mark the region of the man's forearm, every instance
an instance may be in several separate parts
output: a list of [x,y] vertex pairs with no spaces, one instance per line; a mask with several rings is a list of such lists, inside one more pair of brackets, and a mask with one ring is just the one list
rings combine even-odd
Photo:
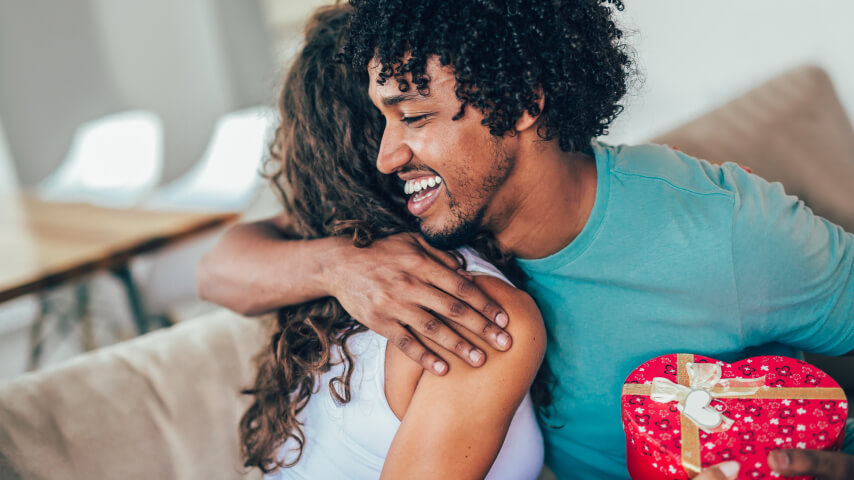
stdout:
[[425,369],[440,376],[449,370],[440,356],[426,348],[413,334],[419,333],[473,366],[480,366],[485,360],[484,352],[467,341],[455,328],[468,330],[484,340],[493,348],[503,351],[510,348],[512,340],[503,330],[509,319],[500,306],[485,294],[467,277],[459,273],[460,261],[453,255],[430,246],[417,235],[401,233],[378,239],[367,247],[359,248],[346,236],[307,240],[295,240],[286,233],[290,228],[284,218],[278,217],[263,222],[233,226],[199,264],[197,273],[199,293],[202,298],[245,315],[256,315],[273,311],[281,307],[328,296],[335,297],[350,315],[372,330],[385,337]]
[[197,281],[199,293],[201,298],[245,315],[257,315],[273,311],[282,306],[296,304],[329,295],[322,280],[323,262],[341,239],[329,238],[308,241],[289,239],[285,233],[270,220],[251,224],[241,224],[231,228],[217,244],[201,261],[197,270]]

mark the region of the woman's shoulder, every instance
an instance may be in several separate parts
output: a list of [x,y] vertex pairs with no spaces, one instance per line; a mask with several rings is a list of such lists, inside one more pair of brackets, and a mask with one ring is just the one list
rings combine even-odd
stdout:
[[[488,344],[472,333],[461,329],[457,329],[461,335],[485,352],[488,360],[479,368],[472,367],[449,352],[441,350],[438,345],[425,338],[418,337],[430,349],[440,354],[449,364],[449,373],[445,377],[437,378],[424,372],[420,365],[414,362],[398,349],[389,347],[386,353],[385,388],[390,406],[398,418],[402,418],[416,389],[424,378],[428,379],[427,383],[431,384],[435,381],[471,384],[488,384],[497,376],[523,384],[530,383],[529,377],[539,368],[545,352],[546,334],[542,318],[535,302],[527,293],[513,286],[495,269],[496,274],[482,272],[487,268],[479,268],[480,274],[474,277],[475,284],[504,309],[510,319],[506,330],[512,339],[511,347],[503,352],[492,349]],[[491,268],[496,268],[477,257],[481,262]],[[467,267],[471,268],[474,263],[467,260]]]
[[502,352],[493,350],[477,336],[464,334],[471,341],[475,342],[487,352],[487,361],[484,367],[493,360],[502,363],[516,362],[526,359],[536,364],[535,371],[541,362],[545,351],[546,343],[546,335],[544,323],[538,307],[532,297],[525,292],[496,277],[481,275],[474,278],[475,284],[487,295],[500,305],[508,315],[509,321],[505,329],[512,339],[511,347],[507,350]]
[[[392,476],[399,473],[416,471],[432,477],[441,477],[443,472],[454,472],[459,478],[484,477],[501,449],[512,420],[516,421],[523,400],[543,359],[546,341],[542,318],[536,305],[529,295],[496,276],[488,274],[474,276],[474,283],[508,313],[509,321],[506,331],[513,337],[511,347],[506,351],[495,351],[473,333],[458,328],[459,333],[486,353],[486,362],[478,368],[472,367],[426,338],[418,337],[427,347],[441,355],[449,364],[448,372],[441,377],[426,373],[401,353],[398,362],[418,367],[418,374],[408,377],[412,382],[408,386],[411,395],[384,468]],[[532,409],[529,404],[520,411],[529,414],[523,423],[532,434],[523,438],[539,438]],[[414,455],[428,450],[436,454],[415,466],[410,462]],[[509,437],[521,438],[517,431]],[[389,355],[395,355],[395,349],[389,349]],[[531,453],[526,447],[518,451]],[[534,465],[533,471],[539,471],[539,465]],[[387,378],[386,391],[392,378]]]
[[465,261],[466,271],[472,275],[476,284],[488,295],[505,309],[513,309],[517,320],[507,327],[511,330],[524,330],[532,333],[536,333],[544,328],[539,309],[531,296],[524,291],[516,287],[497,267],[483,258],[471,247],[461,247],[456,251]]

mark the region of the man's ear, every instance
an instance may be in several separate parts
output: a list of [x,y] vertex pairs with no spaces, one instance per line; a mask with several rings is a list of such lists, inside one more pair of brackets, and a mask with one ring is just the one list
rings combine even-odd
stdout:
[[525,110],[516,121],[515,128],[516,132],[521,132],[531,128],[536,125],[539,118],[543,111],[545,102],[542,88],[539,84],[534,90],[535,97],[535,102],[538,107],[537,115],[532,115],[529,111]]

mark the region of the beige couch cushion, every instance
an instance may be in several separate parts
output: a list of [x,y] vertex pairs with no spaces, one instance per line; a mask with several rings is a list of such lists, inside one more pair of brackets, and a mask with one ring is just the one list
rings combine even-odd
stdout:
[[672,145],[691,155],[718,163],[730,161],[745,165],[767,180],[781,182],[788,193],[797,195],[818,214],[854,233],[854,131],[826,73],[817,67],[800,67],[775,78],[693,121],[655,138],[652,142]]
[[0,387],[0,479],[216,479],[259,478],[257,472],[246,474],[240,461],[237,431],[238,419],[248,405],[237,389],[250,385],[254,377],[252,358],[265,342],[265,330],[261,322],[226,313],[219,313],[147,335],[134,340],[83,355],[57,368],[24,375]]

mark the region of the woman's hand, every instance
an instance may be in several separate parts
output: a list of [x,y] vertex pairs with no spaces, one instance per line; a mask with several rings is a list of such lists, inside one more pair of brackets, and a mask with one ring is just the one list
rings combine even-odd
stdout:
[[349,314],[371,329],[385,337],[425,369],[441,376],[449,370],[447,364],[440,356],[441,352],[432,352],[412,333],[417,333],[434,342],[472,366],[480,366],[485,360],[485,352],[475,347],[454,329],[462,328],[468,330],[498,350],[507,350],[511,344],[511,337],[502,329],[507,326],[508,316],[497,304],[480,290],[464,272],[458,272],[460,264],[453,255],[429,246],[418,234],[398,234],[379,240],[364,248],[357,248],[348,242],[339,242],[324,260],[317,273],[324,278],[330,295],[334,296]]

